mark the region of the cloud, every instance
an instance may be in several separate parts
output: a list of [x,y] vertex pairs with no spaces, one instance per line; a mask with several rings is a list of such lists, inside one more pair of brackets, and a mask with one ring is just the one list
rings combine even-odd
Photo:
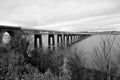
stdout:
[[[0,12],[1,10],[0,17],[0,22],[5,21],[13,24],[17,24],[23,27],[35,27],[41,29],[48,29],[57,30],[72,31],[76,31],[100,29],[105,29],[105,27],[109,28],[110,29],[114,29],[109,27],[110,26],[114,26],[114,24],[118,24],[120,20],[120,14],[119,16],[120,10],[119,0],[18,0],[20,1],[14,0],[1,0],[0,3]],[[117,27],[119,26],[115,26],[115,30]]]
[[[67,32],[67,28],[69,31],[75,31],[90,30],[105,29],[109,29],[107,30],[112,29],[114,29],[114,31],[117,27],[112,24],[118,24],[120,20],[120,14],[115,14],[117,15],[109,14],[111,15],[106,15],[94,16],[83,18],[78,20],[68,21],[60,23],[45,25],[46,26],[41,26],[39,27],[46,29],[50,29],[48,28],[55,30],[53,29],[62,30],[66,30]],[[37,28],[39,28],[38,26]]]

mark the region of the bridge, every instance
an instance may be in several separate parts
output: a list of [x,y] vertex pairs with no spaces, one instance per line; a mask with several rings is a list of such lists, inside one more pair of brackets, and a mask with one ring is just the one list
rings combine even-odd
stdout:
[[34,48],[39,48],[43,46],[42,43],[42,35],[48,35],[48,48],[51,49],[55,49],[55,37],[53,36],[57,35],[57,46],[61,46],[62,44],[66,44],[66,46],[69,46],[81,40],[86,38],[92,34],[93,33],[81,32],[69,32],[61,31],[45,30],[33,29],[29,29],[23,28],[19,26],[10,26],[0,25],[0,41],[2,44],[2,38],[5,32],[8,32],[11,38],[11,39],[15,37],[15,36],[19,34],[20,35],[22,36],[27,35],[27,36],[30,35],[34,35]]

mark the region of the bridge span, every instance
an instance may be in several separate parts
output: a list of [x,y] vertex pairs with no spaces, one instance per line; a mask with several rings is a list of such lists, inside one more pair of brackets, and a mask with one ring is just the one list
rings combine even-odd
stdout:
[[48,35],[48,48],[51,49],[55,49],[55,37],[53,36],[57,35],[57,45],[60,46],[63,44],[68,44],[65,46],[68,46],[77,42],[81,40],[86,38],[92,34],[87,33],[73,32],[58,31],[50,30],[45,30],[33,29],[29,29],[28,27],[28,29],[20,27],[21,26],[10,26],[0,25],[0,42],[2,42],[2,38],[5,32],[8,32],[11,38],[11,39],[18,35],[24,36],[25,35],[29,35],[27,36],[32,35],[34,35],[34,48],[38,48],[42,47],[42,35]]

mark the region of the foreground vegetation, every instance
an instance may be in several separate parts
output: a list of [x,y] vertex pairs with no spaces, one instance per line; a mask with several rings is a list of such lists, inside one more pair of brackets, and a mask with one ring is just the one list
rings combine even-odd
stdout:
[[[31,51],[30,52],[28,48],[29,46],[29,40],[28,42],[26,38],[17,37],[17,35],[12,41],[11,39],[10,44],[4,46],[0,46],[0,80],[119,80],[120,75],[119,72],[119,66],[115,64],[115,62],[111,60],[112,49],[113,49],[112,47],[114,43],[114,39],[110,40],[112,39],[104,40],[102,38],[101,46],[100,48],[96,47],[94,50],[94,55],[93,59],[96,65],[97,69],[89,69],[85,67],[85,63],[82,55],[83,53],[83,51],[79,52],[79,56],[78,54],[75,50],[75,52],[71,54],[73,56],[68,56],[67,53],[70,53],[62,49],[61,47],[60,49],[56,51],[52,51],[48,50],[44,51],[41,49],[35,49]],[[119,49],[117,50],[114,49],[117,54],[118,65],[119,63],[120,58],[119,51],[120,53]]]

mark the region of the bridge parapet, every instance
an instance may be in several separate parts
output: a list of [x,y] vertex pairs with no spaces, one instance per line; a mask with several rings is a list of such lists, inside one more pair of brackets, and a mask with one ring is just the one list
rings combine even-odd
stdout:
[[69,32],[57,31],[45,30],[36,30],[32,29],[34,30],[28,29],[22,29],[22,31],[26,34],[40,34],[44,35],[51,34],[75,34],[73,32]]
[[102,32],[90,32],[91,35],[120,35],[120,31],[104,31]]

